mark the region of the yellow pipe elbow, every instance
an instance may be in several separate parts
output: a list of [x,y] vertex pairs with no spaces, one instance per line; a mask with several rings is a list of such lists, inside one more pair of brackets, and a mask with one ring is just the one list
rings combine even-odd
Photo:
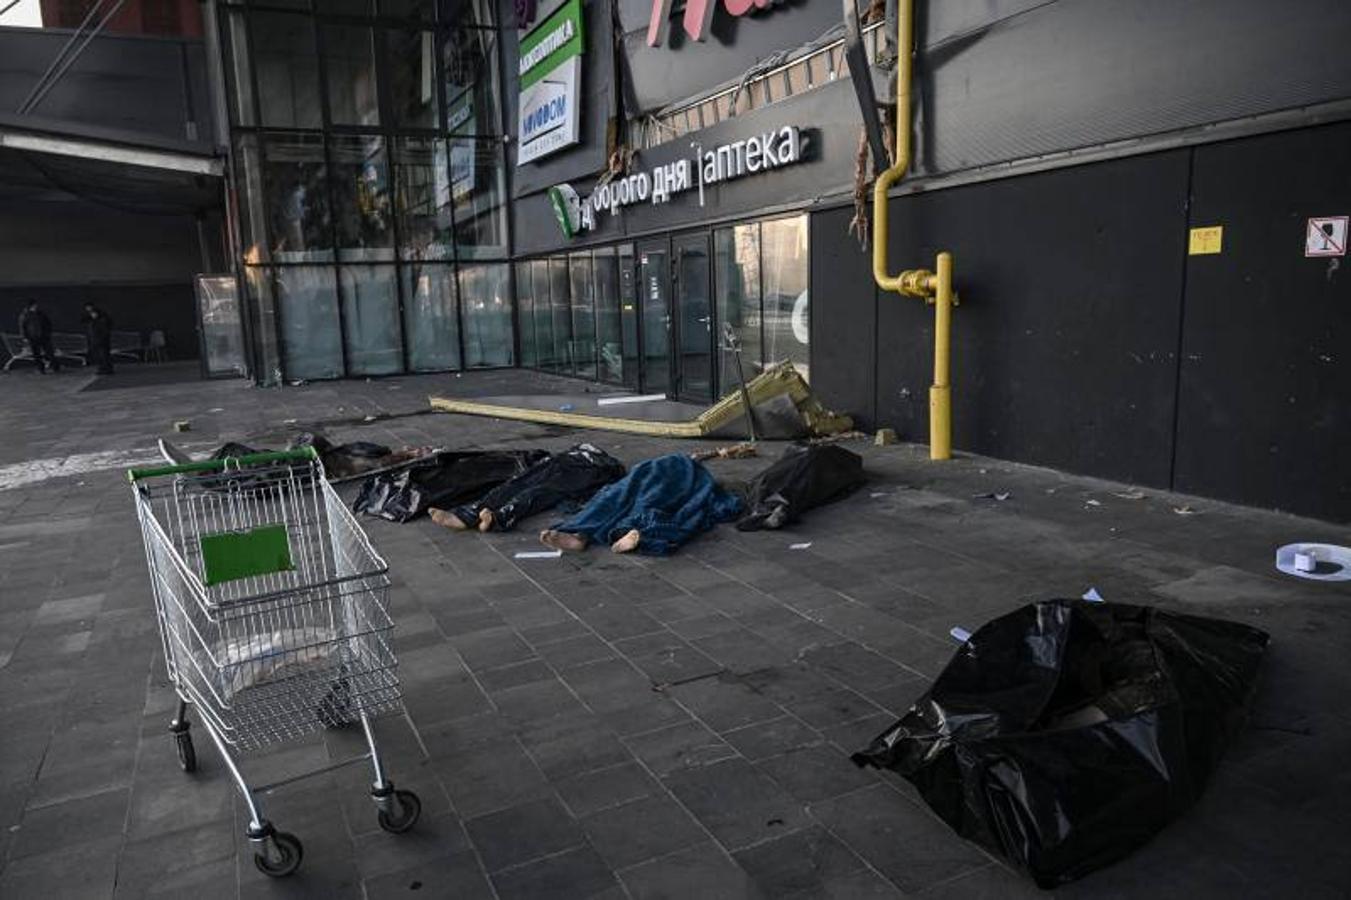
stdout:
[[896,157],[893,165],[878,175],[874,185],[873,200],[873,273],[876,284],[883,290],[897,292],[901,291],[901,276],[889,274],[887,261],[889,216],[888,197],[890,188],[906,174],[910,159],[911,131],[910,99],[913,43],[913,0],[902,0],[898,7],[897,50],[897,91],[895,141]]

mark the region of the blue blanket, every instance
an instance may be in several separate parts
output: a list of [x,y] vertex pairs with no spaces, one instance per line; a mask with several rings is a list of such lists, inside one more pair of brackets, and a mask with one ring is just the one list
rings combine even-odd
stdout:
[[735,519],[744,507],[739,497],[720,488],[707,470],[684,454],[671,454],[642,462],[633,467],[625,477],[601,489],[582,510],[553,527],[557,531],[581,535],[593,543],[610,544],[631,530],[639,530],[641,537],[638,551],[654,555],[667,555],[687,541],[717,524]]

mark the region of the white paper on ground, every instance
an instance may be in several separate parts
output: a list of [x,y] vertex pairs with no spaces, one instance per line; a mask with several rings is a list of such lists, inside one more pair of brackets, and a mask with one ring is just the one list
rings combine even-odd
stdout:
[[597,399],[597,405],[603,406],[621,404],[649,402],[665,400],[667,395],[661,394],[645,395],[605,397]]
[[556,550],[536,551],[521,551],[514,554],[514,559],[539,559],[556,558],[561,557],[563,551],[555,549]]
[[799,543],[790,544],[789,549],[796,550],[802,550],[810,548],[812,546],[812,542],[803,542]]
[[1091,602],[1105,602],[1105,600],[1100,594],[1095,587],[1091,587],[1082,595],[1082,599]]
[[950,635],[956,640],[963,643],[969,641],[971,637],[971,633],[965,629],[959,626],[955,626],[950,629]]

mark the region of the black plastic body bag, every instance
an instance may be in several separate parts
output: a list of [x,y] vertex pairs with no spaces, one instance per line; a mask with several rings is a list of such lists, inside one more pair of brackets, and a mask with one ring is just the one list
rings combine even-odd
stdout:
[[397,522],[406,522],[425,514],[429,507],[449,508],[481,496],[506,480],[522,472],[535,462],[548,456],[544,450],[519,451],[443,451],[417,461],[397,472],[370,476],[362,485],[353,507],[355,511]]
[[786,449],[780,459],[758,474],[747,486],[747,513],[735,523],[738,530],[777,529],[798,519],[802,513],[840,498],[858,488],[865,480],[862,457],[834,444],[818,445],[793,444]]
[[1052,600],[1028,605],[983,625],[960,649],[934,683],[900,721],[852,758],[857,764],[891,768],[911,781],[936,813],[963,836],[1008,859],[1045,888],[1068,882],[1131,853],[1197,801],[1226,747],[1244,721],[1269,635],[1247,625],[1126,604]]

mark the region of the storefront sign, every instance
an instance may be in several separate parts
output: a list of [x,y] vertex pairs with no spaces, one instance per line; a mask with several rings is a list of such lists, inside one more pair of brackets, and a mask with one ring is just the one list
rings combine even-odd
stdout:
[[[693,158],[682,159],[612,180],[600,186],[584,199],[577,201],[576,225],[563,226],[565,236],[572,237],[573,233],[594,229],[596,215],[604,211],[614,215],[623,207],[643,202],[659,205],[667,202],[675,195],[697,189],[700,207],[704,205],[706,187],[752,174],[801,162],[803,158],[803,137],[798,126],[785,126],[777,130],[704,150],[696,144]],[[550,196],[562,224],[559,198],[565,197],[573,189],[561,184]]]
[[[704,41],[709,31],[718,0],[686,0],[682,21],[683,29],[688,36],[697,41]],[[665,44],[668,36],[673,0],[652,0],[652,5],[647,36],[647,45],[655,47]],[[722,0],[722,6],[730,16],[741,17],[757,9],[767,9],[776,5],[780,0]]]
[[520,81],[517,164],[521,165],[538,159],[578,142],[580,119],[578,105],[580,94],[581,58],[584,41],[580,0],[568,0],[546,20],[532,30],[521,40],[518,70]]

